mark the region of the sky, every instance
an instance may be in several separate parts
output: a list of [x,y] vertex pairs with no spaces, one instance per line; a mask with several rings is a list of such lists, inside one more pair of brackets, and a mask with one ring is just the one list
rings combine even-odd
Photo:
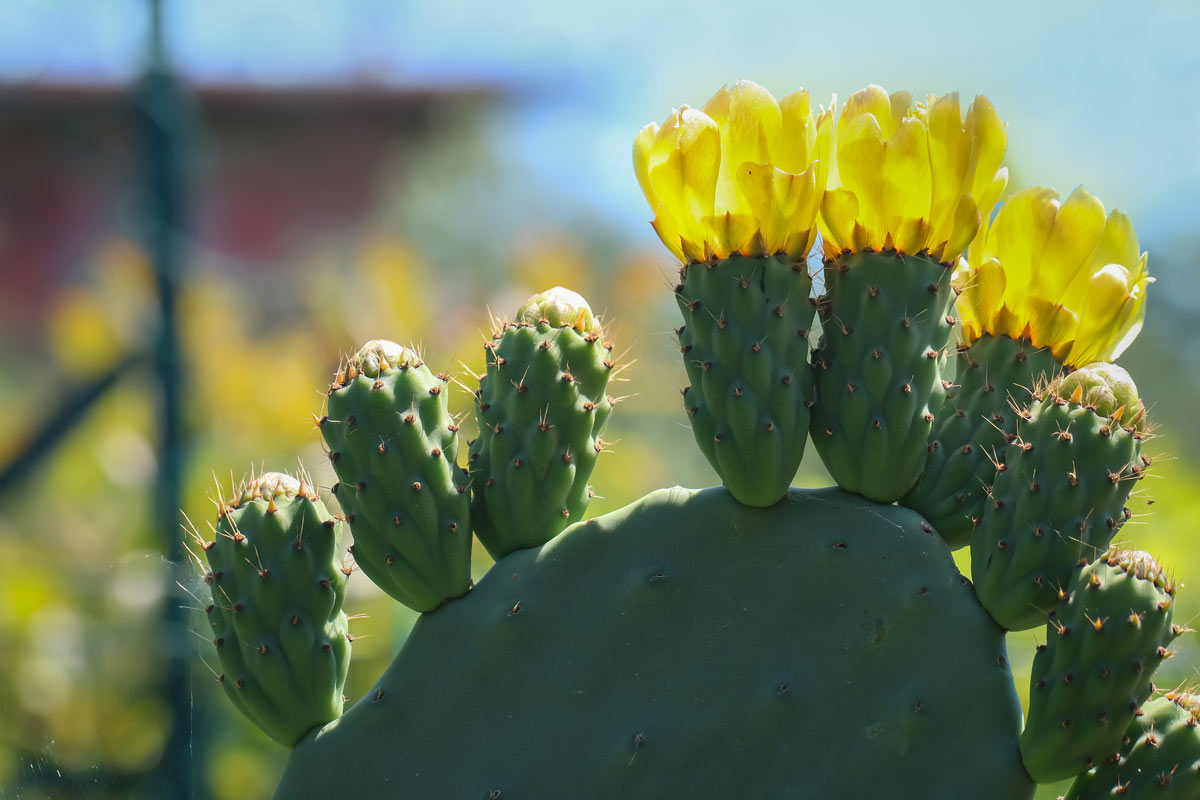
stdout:
[[[843,97],[871,82],[921,95],[957,90],[967,99],[986,92],[1009,125],[1009,157],[1015,188],[1042,182],[1065,195],[1080,183],[1131,215],[1143,241],[1167,242],[1200,229],[1200,47],[1200,5],[1189,0],[1133,3],[1104,0],[1008,0],[1002,4],[923,2],[698,2],[510,0],[504,2],[351,0],[334,4],[285,0],[164,0],[169,47],[174,60],[190,78],[289,84],[365,81],[401,85],[486,83],[508,90],[517,102],[490,134],[514,171],[543,186],[551,208],[586,209],[639,241],[651,241],[647,209],[631,172],[630,147],[638,128],[652,119],[661,120],[678,104],[701,105],[720,85],[750,77],[780,96],[804,86],[820,101]],[[24,82],[57,78],[123,80],[135,74],[141,60],[146,14],[142,0],[8,0],[0,6],[0,82]]]

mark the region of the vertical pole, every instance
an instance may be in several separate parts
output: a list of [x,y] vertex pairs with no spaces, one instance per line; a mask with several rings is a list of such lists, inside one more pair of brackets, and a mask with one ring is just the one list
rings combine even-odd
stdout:
[[177,299],[182,267],[182,233],[185,228],[183,150],[186,140],[188,113],[181,86],[168,64],[163,36],[162,0],[149,0],[151,24],[149,61],[137,92],[137,113],[144,159],[146,243],[155,271],[161,322],[154,348],[154,369],[160,391],[159,420],[159,469],[154,497],[156,526],[161,536],[167,565],[166,587],[159,625],[164,669],[160,689],[171,717],[161,760],[153,775],[139,788],[141,796],[176,800],[195,796],[197,763],[193,755],[190,671],[193,653],[188,630],[188,603],[177,584],[187,572],[180,521],[185,447],[183,411],[183,369],[177,318]]

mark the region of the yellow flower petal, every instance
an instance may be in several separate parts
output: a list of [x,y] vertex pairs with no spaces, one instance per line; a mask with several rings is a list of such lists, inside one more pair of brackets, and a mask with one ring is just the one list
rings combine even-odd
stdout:
[[883,212],[886,229],[897,235],[906,220],[927,218],[930,210],[931,180],[928,137],[925,124],[920,118],[910,117],[900,123],[886,145],[884,155],[884,165],[881,176]]
[[909,112],[912,107],[912,97],[911,92],[905,91],[890,94],[889,98],[890,114],[889,121],[879,120],[887,138],[891,138],[900,122]]
[[1030,298],[1028,322],[1025,334],[1037,347],[1049,346],[1056,357],[1065,360],[1071,345],[1075,340],[1079,322],[1079,317],[1075,312],[1059,304],[1039,298]]
[[1007,130],[991,103],[985,96],[978,94],[968,111],[965,128],[970,145],[970,156],[967,168],[969,184],[963,188],[979,201],[979,209],[986,214],[990,214],[999,193],[989,199],[990,190],[1007,148]]
[[797,231],[790,234],[784,244],[783,252],[796,262],[807,260],[815,244],[817,229],[813,228],[806,231]]
[[778,146],[772,154],[774,165],[783,171],[799,174],[807,169],[811,160],[811,154],[816,145],[817,127],[811,113],[811,99],[808,91],[801,89],[783,98],[779,103],[782,122],[782,129]]
[[961,113],[957,93],[949,93],[933,101],[928,108],[927,117],[929,157],[932,182],[929,216],[937,229],[944,229],[952,223],[952,217],[961,193],[962,176],[966,169],[970,154],[969,143],[963,134]]
[[858,201],[858,222],[867,231],[869,247],[882,247],[886,230],[883,215],[883,188],[881,180],[885,155],[885,148],[882,131],[874,115],[864,114],[852,119],[839,133],[837,156],[839,175],[842,185],[854,193]]
[[941,243],[935,244],[935,249],[931,252],[944,263],[954,263],[974,238],[980,225],[980,214],[971,195],[965,195],[960,198],[954,217],[954,225],[951,235],[940,252],[936,249]]
[[789,235],[796,231],[807,231],[815,217],[820,199],[816,190],[815,168],[810,168],[800,176],[766,165],[744,163],[739,172],[739,185],[748,203],[751,213],[761,224],[761,230],[766,249],[771,252],[783,249]]
[[1034,278],[1036,264],[1057,213],[1057,192],[1047,187],[1037,186],[1014,193],[1002,207],[991,227],[985,253],[996,256],[1003,265],[1007,276],[1006,304],[1013,309],[1018,307]]
[[1003,167],[996,171],[988,188],[984,190],[984,194],[978,199],[978,207],[985,218],[989,217],[1008,184],[1009,172],[1007,167]]
[[650,165],[649,164],[650,156],[659,128],[658,124],[652,122],[642,128],[635,139],[633,151],[633,162],[638,182],[652,210],[656,211],[657,199],[649,180]]
[[858,212],[859,204],[855,193],[843,188],[837,188],[825,192],[822,199],[820,216],[824,246],[825,258],[833,258],[843,251],[852,249],[854,225]]
[[834,103],[827,109],[822,109],[821,113],[817,115],[815,123],[816,131],[816,138],[814,147],[810,152],[810,158],[815,162],[817,169],[815,178],[818,189],[823,192],[827,185],[832,159],[832,150]]
[[1111,344],[1115,344],[1118,338],[1117,324],[1126,300],[1130,297],[1129,286],[1130,272],[1118,263],[1103,266],[1091,276],[1085,302],[1082,308],[1078,348],[1070,354],[1072,363],[1088,363],[1104,356]]
[[887,91],[876,85],[871,85],[854,93],[848,98],[839,123],[839,134],[841,127],[846,126],[862,115],[870,115],[874,117],[880,130],[890,130],[893,126],[891,116],[891,102]]
[[1100,266],[1111,263],[1115,263],[1131,266],[1139,262],[1139,244],[1131,222],[1125,214],[1115,210],[1109,216],[1105,224],[1091,261],[1093,265]]
[[682,238],[693,246],[683,248],[690,258],[715,247],[715,238],[704,220],[713,216],[715,192],[720,162],[720,135],[716,123],[703,113],[684,106],[669,118],[657,134],[650,157],[649,183],[660,204],[659,214],[669,215]]
[[750,214],[736,214],[727,212],[705,220],[706,226],[713,232],[717,246],[715,250],[711,250],[705,253],[703,259],[698,258],[693,260],[706,260],[712,256],[725,257],[735,252],[745,255],[762,255],[765,251],[759,232],[760,221]]
[[995,259],[989,259],[971,272],[969,282],[964,288],[965,302],[960,301],[959,305],[970,309],[974,317],[978,319],[985,328],[991,329],[1003,305],[1006,277],[1003,268]]
[[1105,213],[1102,203],[1081,185],[1060,205],[1039,257],[1044,267],[1039,274],[1040,292],[1045,297],[1060,299],[1072,307],[1081,307],[1074,297],[1063,297],[1078,275],[1086,292],[1087,283],[1091,280],[1091,270],[1083,271],[1105,225]]
[[778,143],[783,125],[781,111],[773,96],[763,87],[750,81],[743,80],[716,93],[706,105],[704,111],[717,125],[720,131],[721,143],[720,176],[717,183],[716,208],[719,213],[739,210],[740,195],[737,185],[737,174],[743,163],[770,163],[772,146]]
[[1144,323],[1145,306],[1144,299],[1136,296],[1127,297],[1114,321],[1112,326],[1115,333],[1112,343],[1105,351],[1101,351],[1094,360],[1102,360],[1115,361],[1139,335]]
[[683,239],[673,219],[667,214],[658,214],[651,224],[661,240],[671,253],[683,262],[687,260],[684,251]]

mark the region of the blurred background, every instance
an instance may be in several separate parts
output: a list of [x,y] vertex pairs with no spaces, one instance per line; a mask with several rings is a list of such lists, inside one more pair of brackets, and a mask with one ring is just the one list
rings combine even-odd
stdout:
[[[699,106],[721,85],[747,76],[781,96],[803,85],[823,104],[874,81],[893,91],[987,93],[1009,125],[1011,189],[1044,182],[1066,194],[1080,182],[1132,217],[1155,274],[1145,332],[1122,360],[1141,385],[1159,426],[1155,464],[1121,536],[1156,553],[1185,585],[1176,621],[1194,620],[1200,608],[1200,428],[1193,417],[1200,402],[1200,97],[1200,7],[1191,2],[1010,2],[986,11],[967,3],[706,3],[352,0],[332,5],[265,0],[7,0],[0,5],[0,619],[0,798],[267,798],[288,755],[236,715],[214,680],[215,655],[190,593],[200,594],[199,569],[182,549],[181,519],[207,533],[214,493],[256,469],[308,468],[325,487],[333,481],[312,422],[337,359],[371,336],[419,344],[431,364],[466,379],[479,365],[491,314],[511,313],[528,293],[559,284],[581,290],[604,316],[631,367],[595,478],[594,514],[611,510],[662,484],[707,485],[716,479],[695,449],[675,392],[685,382],[674,345],[673,262],[655,238],[629,162],[633,135],[683,102]],[[347,603],[357,637],[347,697],[357,699],[384,670],[414,619],[356,575]],[[1200,646],[1188,640],[1156,681],[1167,687],[1196,677]],[[1036,634],[1009,642],[1022,693]],[[828,480],[810,455],[796,483],[819,486]],[[466,412],[469,397],[460,389],[450,402]]]

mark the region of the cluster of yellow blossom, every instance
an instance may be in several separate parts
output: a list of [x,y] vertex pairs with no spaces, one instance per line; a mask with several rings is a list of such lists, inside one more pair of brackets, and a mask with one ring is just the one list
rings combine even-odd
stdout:
[[991,104],[983,95],[976,98],[963,121],[957,92],[929,98],[924,104],[914,104],[908,92],[888,93],[876,85],[851,95],[838,123],[836,139],[837,183],[824,196],[821,216],[824,252],[829,259],[844,251],[893,249],[910,254],[926,251],[943,262],[953,263],[975,237],[982,215],[990,212],[1007,183],[1007,170],[1000,167],[1006,148],[1008,134]]
[[957,304],[967,344],[986,334],[1030,339],[1036,346],[1050,347],[1060,362],[1072,366],[1115,359],[1139,333],[1144,318],[1146,287],[1153,279],[1147,274],[1147,254],[1141,251],[1129,217],[1115,210],[1107,215],[1100,201],[1081,186],[1060,204],[1057,191],[1037,185],[1013,194],[1002,206],[993,223],[972,244],[968,260],[957,269],[954,280],[962,292]]
[[968,343],[986,334],[1028,338],[1072,366],[1117,357],[1141,329],[1148,276],[1129,218],[1115,211],[1106,217],[1100,201],[1081,188],[1060,205],[1054,190],[1038,186],[1012,195],[989,226],[992,211],[1007,185],[1005,126],[986,97],[978,95],[963,118],[957,92],[914,103],[911,94],[870,86],[850,96],[835,127],[833,105],[814,112],[808,91],[800,90],[777,102],[765,88],[747,80],[721,89],[700,111],[682,105],[661,127],[653,122],[638,134],[633,151],[636,174],[654,213],[653,225],[668,249],[684,263],[731,256],[785,253],[798,262],[807,257],[820,230],[824,257],[831,260],[846,251],[891,250],[909,254],[926,253],[945,264],[955,264],[963,335]]
[[977,98],[963,121],[956,93],[914,104],[909,93],[889,93],[874,85],[850,96],[833,135],[833,107],[813,112],[808,91],[800,90],[778,102],[766,89],[748,80],[721,89],[700,111],[682,105],[661,127],[653,122],[641,130],[634,145],[634,162],[639,181],[655,215],[653,225],[668,248],[684,262],[781,251],[800,261],[809,254],[819,221],[827,257],[848,250],[893,248],[910,254],[925,251],[952,263],[975,236],[983,210],[990,211],[1006,184],[1008,171],[999,167],[1007,144],[1004,126],[985,97]]
[[805,258],[816,240],[816,218],[827,183],[833,108],[813,113],[808,92],[800,90],[777,102],[769,92],[753,82],[743,81],[717,92],[700,111],[683,105],[660,126],[652,122],[640,131],[635,142],[634,161],[639,182],[655,214],[654,227],[668,249],[683,261],[785,252],[798,260]]

